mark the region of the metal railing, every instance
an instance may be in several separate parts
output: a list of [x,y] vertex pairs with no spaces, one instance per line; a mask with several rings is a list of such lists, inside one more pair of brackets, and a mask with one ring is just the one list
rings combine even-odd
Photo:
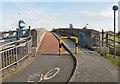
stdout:
[[0,61],[1,65],[0,70],[1,71],[15,64],[19,64],[17,63],[19,62],[30,54],[31,52],[32,40],[30,35],[29,37],[23,38],[19,40],[17,40],[13,42],[8,43],[0,46]]

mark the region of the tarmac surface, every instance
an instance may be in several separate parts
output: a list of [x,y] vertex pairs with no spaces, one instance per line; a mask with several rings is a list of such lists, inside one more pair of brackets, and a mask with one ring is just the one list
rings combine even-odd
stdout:
[[47,32],[44,37],[41,44],[40,48],[39,48],[35,58],[33,62],[25,68],[17,73],[12,75],[12,76],[9,77],[2,81],[5,82],[35,82],[35,84],[39,82],[64,82],[64,83],[68,82],[73,72],[74,68],[74,62],[72,58],[69,53],[64,50],[63,55],[61,56],[59,56],[58,51],[58,45],[59,45],[58,41],[52,33],[48,32]]
[[[78,54],[79,53],[77,56],[76,54],[77,62],[76,70],[73,76],[70,81],[71,82],[116,82],[120,81],[118,79],[118,67],[114,65],[106,59],[98,54],[97,52],[88,50],[88,49],[83,48],[79,46],[79,50]],[[74,54],[75,50],[74,52],[75,48],[75,42],[69,39],[64,39],[63,41],[67,48]],[[61,37],[61,35],[57,34],[55,34],[59,37]]]
[[[44,37],[40,47],[38,50],[37,54],[33,62],[24,69],[15,74],[12,75],[12,76],[5,79],[4,82],[35,82],[35,84],[39,82],[63,82],[65,83],[69,81],[69,78],[71,83],[72,82],[107,82],[105,83],[112,82],[118,82],[118,70],[117,66],[116,66],[111,63],[106,59],[98,54],[94,51],[91,51],[87,49],[83,48],[79,46],[79,50],[78,55],[76,55],[74,54],[75,50],[75,42],[69,39],[64,39],[63,41],[66,47],[75,55],[77,60],[77,64],[76,69],[72,78],[70,78],[72,74],[74,69],[74,61],[69,53],[64,50],[62,56],[59,56],[58,51],[58,41],[51,32],[47,32]],[[61,37],[61,35],[57,34],[55,34],[59,37]]]

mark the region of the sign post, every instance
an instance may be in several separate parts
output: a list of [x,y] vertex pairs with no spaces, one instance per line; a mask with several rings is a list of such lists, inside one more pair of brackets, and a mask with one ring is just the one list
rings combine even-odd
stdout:
[[[25,22],[23,20],[19,20],[18,24],[20,25],[18,25],[20,30],[23,30],[21,29],[25,28]],[[19,32],[20,36],[23,36],[23,31],[21,31]]]
[[114,59],[116,55],[116,44],[115,46],[116,42],[116,37],[115,39],[116,35],[116,11],[118,10],[118,6],[114,5],[113,7],[114,13]]

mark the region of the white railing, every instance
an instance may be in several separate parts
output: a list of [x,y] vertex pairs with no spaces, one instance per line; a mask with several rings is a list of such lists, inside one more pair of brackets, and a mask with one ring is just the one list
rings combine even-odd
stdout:
[[0,71],[1,71],[15,64],[17,64],[23,59],[28,56],[31,52],[32,40],[30,36],[29,37],[23,38],[20,40],[19,40],[5,44],[0,46],[0,63],[1,67],[0,65]]

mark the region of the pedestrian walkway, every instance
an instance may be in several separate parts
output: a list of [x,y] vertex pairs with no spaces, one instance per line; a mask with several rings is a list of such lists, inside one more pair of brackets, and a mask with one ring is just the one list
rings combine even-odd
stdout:
[[[115,65],[111,64],[108,60],[103,57],[99,55],[94,51],[91,51],[87,49],[83,48],[82,49],[79,45],[79,52],[77,53],[80,53],[76,56],[77,60],[77,64],[76,68],[77,67],[75,72],[71,80],[71,82],[118,82],[118,69]],[[74,49],[76,47],[72,45],[76,45],[74,44],[76,43],[71,40],[69,39],[64,39],[63,41],[68,49],[70,49],[71,52],[74,53]],[[57,34],[55,34],[59,37],[61,37],[61,35]]]

